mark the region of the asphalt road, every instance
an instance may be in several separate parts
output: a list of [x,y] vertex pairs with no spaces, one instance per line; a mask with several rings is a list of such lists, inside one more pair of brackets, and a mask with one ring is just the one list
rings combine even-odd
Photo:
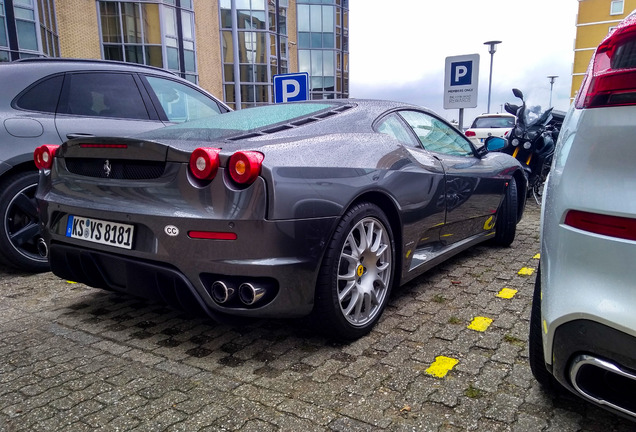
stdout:
[[370,335],[350,344],[336,343],[314,333],[302,320],[249,322],[240,327],[223,326],[167,307],[57,279],[53,274],[29,275],[0,268],[0,431],[278,431],[374,431],[636,431],[636,424],[601,410],[574,397],[545,394],[532,378],[527,361],[527,338],[534,274],[538,262],[539,208],[530,200],[526,214],[518,228],[518,236],[510,249],[478,245],[396,291],[382,320]]

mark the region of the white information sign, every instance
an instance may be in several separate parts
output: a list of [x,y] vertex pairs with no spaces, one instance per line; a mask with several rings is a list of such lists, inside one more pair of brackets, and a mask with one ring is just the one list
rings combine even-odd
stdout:
[[445,66],[444,95],[444,109],[465,108],[475,108],[478,104],[478,83],[479,61],[479,54],[473,54],[471,55],[466,55],[446,57]]

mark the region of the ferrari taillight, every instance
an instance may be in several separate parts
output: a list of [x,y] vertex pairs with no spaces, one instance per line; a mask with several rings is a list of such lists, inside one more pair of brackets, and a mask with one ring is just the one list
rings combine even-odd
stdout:
[[55,155],[59,145],[42,145],[37,148],[34,152],[34,160],[35,164],[38,169],[51,169]]
[[191,173],[197,178],[201,180],[210,180],[214,178],[218,170],[219,164],[219,155],[220,149],[214,148],[203,147],[201,148],[196,148],[191,155],[189,164]]
[[585,108],[593,108],[615,106],[636,105],[636,15],[632,15],[625,20],[599,45],[593,56],[575,102],[575,107],[580,109]]
[[623,239],[636,241],[636,219],[609,215],[593,213],[575,210],[570,210],[566,215],[564,223],[569,226],[592,233]]
[[264,156],[262,153],[251,151],[247,151],[243,152],[237,152],[230,157],[228,168],[231,177],[237,184],[246,185],[253,183],[260,173]]

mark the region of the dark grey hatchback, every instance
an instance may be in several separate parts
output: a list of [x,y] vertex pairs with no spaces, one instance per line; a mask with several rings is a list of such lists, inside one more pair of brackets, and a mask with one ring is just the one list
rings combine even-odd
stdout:
[[67,59],[30,59],[9,63],[0,63],[0,171],[0,262],[19,269],[29,271],[45,271],[49,268],[47,258],[43,257],[38,250],[41,240],[35,201],[38,173],[33,161],[33,152],[39,145],[58,144],[73,138],[111,135],[128,136],[172,124],[211,116],[230,111],[228,107],[205,91],[165,70],[141,65],[108,61]]

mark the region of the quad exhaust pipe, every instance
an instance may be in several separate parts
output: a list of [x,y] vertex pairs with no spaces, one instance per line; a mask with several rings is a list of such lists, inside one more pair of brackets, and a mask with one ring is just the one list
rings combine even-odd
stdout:
[[37,243],[37,250],[39,254],[42,258],[48,258],[48,247],[44,239],[40,237]]
[[219,304],[223,304],[230,300],[233,296],[236,290],[231,286],[222,281],[215,281],[211,287],[211,295],[215,302]]
[[575,390],[583,397],[597,404],[611,408],[631,417],[636,417],[636,397],[636,373],[628,371],[613,363],[587,354],[582,354],[575,357],[569,372],[571,382]]
[[218,304],[222,305],[227,303],[234,299],[237,293],[239,301],[247,306],[251,306],[259,302],[264,297],[267,292],[267,286],[265,285],[249,282],[241,283],[236,290],[235,285],[225,281],[219,280],[212,283],[210,287],[210,293],[214,301]]
[[264,296],[266,291],[263,287],[256,286],[250,283],[244,283],[239,286],[239,297],[242,303],[249,306],[256,303]]

